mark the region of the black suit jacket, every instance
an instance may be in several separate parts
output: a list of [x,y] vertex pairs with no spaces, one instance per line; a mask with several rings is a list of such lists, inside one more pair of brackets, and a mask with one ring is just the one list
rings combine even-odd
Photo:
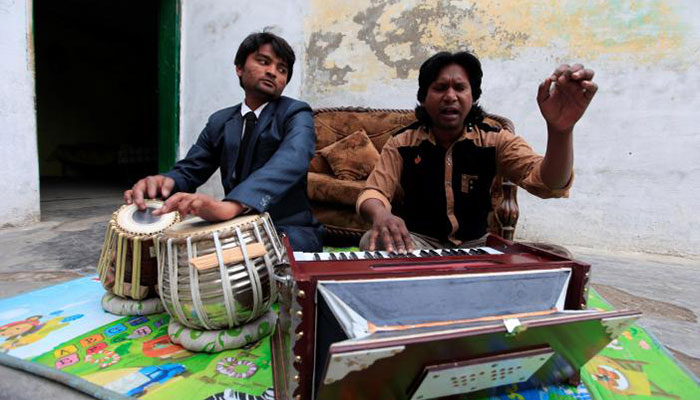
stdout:
[[[306,103],[283,96],[272,101],[264,108],[255,127],[247,151],[239,153],[243,123],[240,104],[220,110],[211,115],[201,134],[184,159],[177,162],[173,169],[164,175],[172,177],[176,184],[176,191],[193,192],[211,176],[217,168],[221,168],[221,179],[226,194],[225,199],[238,201],[259,213],[269,212],[278,230],[288,233],[293,249],[301,251],[321,251],[321,227],[313,217],[306,189],[306,173],[315,148],[315,135],[311,107]],[[245,157],[240,177],[235,177],[235,166],[239,157]]]

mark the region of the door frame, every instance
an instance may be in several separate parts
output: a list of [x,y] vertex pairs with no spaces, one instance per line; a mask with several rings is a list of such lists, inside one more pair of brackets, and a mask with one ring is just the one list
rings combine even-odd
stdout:
[[162,173],[171,169],[178,157],[179,144],[180,88],[180,45],[181,9],[181,0],[161,0],[159,8],[158,35],[158,149],[158,171]]

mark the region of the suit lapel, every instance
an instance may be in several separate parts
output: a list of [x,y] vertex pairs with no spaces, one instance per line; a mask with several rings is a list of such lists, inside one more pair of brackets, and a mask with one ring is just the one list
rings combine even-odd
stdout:
[[228,156],[227,170],[222,172],[227,180],[232,180],[238,156],[240,147],[243,124],[243,120],[241,115],[240,104],[234,108],[231,118],[225,123],[224,132],[225,148]]

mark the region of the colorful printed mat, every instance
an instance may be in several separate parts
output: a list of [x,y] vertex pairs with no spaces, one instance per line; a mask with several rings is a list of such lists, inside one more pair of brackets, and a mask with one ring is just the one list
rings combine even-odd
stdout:
[[[105,313],[99,304],[104,291],[97,278],[83,278],[0,301],[0,363],[54,379],[100,399],[119,399],[134,397],[150,400],[183,399],[204,400],[273,399],[270,342],[265,339],[245,348],[214,354],[199,354],[190,352],[170,342],[167,335],[168,314],[160,314],[144,317],[119,317]],[[582,374],[585,384],[578,387],[549,387],[542,390],[522,390],[515,386],[505,388],[500,395],[490,398],[509,400],[546,399],[700,399],[700,386],[697,380],[673,359],[657,341],[641,328],[634,325],[587,364]],[[603,299],[593,292],[589,303],[592,307],[611,309]]]

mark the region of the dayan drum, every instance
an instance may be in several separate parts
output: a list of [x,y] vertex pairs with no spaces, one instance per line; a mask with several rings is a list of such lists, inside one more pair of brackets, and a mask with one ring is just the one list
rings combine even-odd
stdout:
[[160,216],[153,215],[153,211],[163,206],[163,202],[156,200],[146,200],[146,210],[140,211],[135,204],[124,205],[114,212],[108,225],[98,265],[99,278],[107,292],[103,298],[102,304],[106,311],[121,315],[148,314],[163,311],[157,292],[157,256],[153,239],[166,228],[178,222],[180,218],[176,211]]
[[[164,231],[157,241],[159,260],[159,293],[166,311],[172,316],[168,332],[172,340],[191,350],[213,352],[242,346],[270,333],[275,319],[275,314],[269,310],[277,295],[274,268],[281,263],[285,253],[269,215],[265,214],[242,216],[229,221],[214,223],[195,218],[174,225]],[[227,330],[226,335],[219,335],[222,330]]]

